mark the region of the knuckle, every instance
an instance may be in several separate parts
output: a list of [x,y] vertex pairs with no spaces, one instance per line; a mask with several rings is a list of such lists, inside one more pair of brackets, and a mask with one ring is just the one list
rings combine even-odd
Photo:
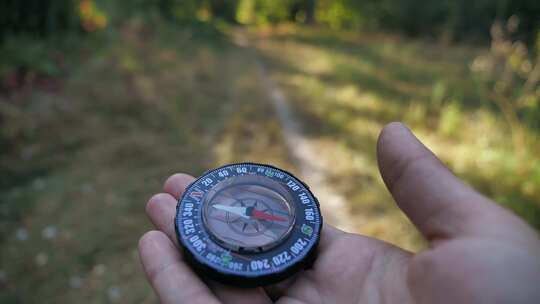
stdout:
[[160,232],[156,230],[152,230],[144,233],[140,238],[138,243],[138,247],[140,251],[152,244],[156,238],[160,237],[161,232]]
[[171,186],[181,184],[183,185],[188,183],[188,181],[190,181],[194,179],[194,178],[187,174],[183,173],[176,173],[172,175],[165,181],[165,186]]
[[146,212],[148,213],[159,204],[165,200],[169,198],[169,195],[165,193],[157,193],[159,194],[154,194],[148,201],[146,205]]

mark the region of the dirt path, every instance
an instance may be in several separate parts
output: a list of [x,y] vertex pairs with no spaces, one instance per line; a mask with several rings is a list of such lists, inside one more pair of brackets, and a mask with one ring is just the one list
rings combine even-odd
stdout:
[[[325,169],[329,164],[317,154],[316,150],[309,140],[304,134],[300,120],[296,117],[290,106],[286,96],[276,83],[272,80],[268,70],[254,52],[254,60],[257,66],[258,76],[263,87],[277,115],[288,152],[291,156],[292,160],[299,170],[302,178],[308,185],[320,202],[323,215],[325,222],[337,227],[346,231],[354,231],[353,219],[348,211],[348,207],[346,201],[343,196],[336,192],[327,182],[328,177]],[[251,47],[251,43],[243,30],[238,30],[234,32],[233,41],[239,46],[247,48]]]
[[301,123],[293,113],[283,92],[271,78],[265,66],[258,60],[257,62],[260,79],[276,112],[282,128],[282,131],[287,147],[300,171],[303,179],[310,187],[320,202],[325,221],[341,229],[348,231],[352,231],[354,226],[345,201],[344,197],[332,189],[327,182],[327,175],[325,169],[325,161],[316,153],[316,149],[312,146],[307,138],[303,135]]

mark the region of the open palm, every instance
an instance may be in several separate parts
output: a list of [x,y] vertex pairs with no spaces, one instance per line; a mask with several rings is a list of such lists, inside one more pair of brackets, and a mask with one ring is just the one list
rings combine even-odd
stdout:
[[312,268],[302,272],[290,280],[264,288],[240,289],[209,281],[204,282],[183,262],[176,239],[173,224],[177,200],[194,177],[176,173],[165,182],[164,193],[154,195],[148,202],[146,210],[157,230],[148,232],[140,239],[139,250],[144,269],[162,303],[433,303],[537,303],[540,299],[540,289],[536,287],[540,279],[540,242],[538,234],[517,217],[479,194],[461,182],[401,124],[393,123],[386,127],[379,138],[378,153],[380,171],[387,186],[398,204],[429,242],[430,248],[416,255],[382,241],[341,231],[328,225],[323,228],[318,258]]

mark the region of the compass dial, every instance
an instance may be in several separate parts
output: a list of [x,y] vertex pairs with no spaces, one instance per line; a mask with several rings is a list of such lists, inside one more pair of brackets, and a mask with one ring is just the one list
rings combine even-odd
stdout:
[[208,194],[204,200],[203,222],[213,238],[222,245],[235,251],[253,252],[267,250],[276,245],[289,235],[295,220],[294,207],[289,203],[293,201],[291,196],[282,185],[265,177],[243,176],[237,176],[217,184]]
[[317,201],[307,186],[288,172],[268,165],[248,163],[227,165],[207,172],[187,187],[177,206],[175,226],[179,242],[185,254],[186,261],[202,276],[213,278],[227,284],[242,286],[257,286],[269,284],[282,280],[311,265],[315,258],[322,225],[322,219]]

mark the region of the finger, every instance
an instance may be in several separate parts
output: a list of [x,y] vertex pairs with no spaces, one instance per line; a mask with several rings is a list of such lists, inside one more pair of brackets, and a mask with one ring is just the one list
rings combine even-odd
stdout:
[[[168,178],[164,185],[164,190],[166,193],[155,194],[147,203],[146,211],[152,222],[156,228],[162,231],[178,246],[174,224],[174,220],[176,211],[177,199],[181,197],[186,187],[195,180],[192,176],[180,173],[175,174]],[[270,299],[266,295],[262,289],[245,289],[239,290],[233,287],[228,287],[218,283],[211,283],[211,288],[220,300],[226,303],[269,303]]]
[[154,195],[146,204],[146,212],[155,227],[165,233],[170,238],[173,243],[178,244],[174,227],[174,220],[176,212],[177,199],[182,195],[185,189],[194,179],[192,176],[186,174],[178,173],[168,178],[164,185],[164,191],[167,192]]
[[209,281],[208,283],[211,288],[216,296],[224,303],[252,304],[265,304],[272,303],[271,299],[265,293],[264,289],[260,288],[239,288],[231,286],[227,286],[217,282],[213,281]]
[[273,300],[274,301],[276,301],[284,295],[287,291],[294,283],[296,280],[298,276],[302,274],[302,271],[299,272],[292,277],[284,280],[280,282],[266,286],[264,286],[264,289],[269,298]]
[[164,185],[164,192],[171,194],[174,198],[179,199],[182,195],[187,187],[196,179],[188,174],[180,173],[176,173],[167,179]]
[[171,194],[167,193],[160,193],[155,195],[150,198],[146,205],[146,212],[148,216],[153,224],[155,228],[165,233],[170,239],[174,244],[178,245],[178,243],[174,226],[174,222],[176,210],[177,201]]
[[461,234],[474,233],[480,228],[479,224],[487,214],[496,212],[497,207],[484,197],[463,183],[449,171],[433,153],[429,150],[401,123],[391,123],[384,128],[379,137],[377,149],[379,168],[383,179],[398,205],[425,236],[428,240],[450,238]]
[[177,248],[173,244],[166,235],[159,231],[149,231],[139,240],[139,252],[143,267],[146,275],[162,303],[166,304],[173,303],[219,303],[217,299],[208,288],[191,270],[182,260]]
[[346,234],[347,233],[333,226],[328,224],[324,224],[322,229],[320,241],[319,246],[319,250],[325,250],[330,247],[332,242]]

